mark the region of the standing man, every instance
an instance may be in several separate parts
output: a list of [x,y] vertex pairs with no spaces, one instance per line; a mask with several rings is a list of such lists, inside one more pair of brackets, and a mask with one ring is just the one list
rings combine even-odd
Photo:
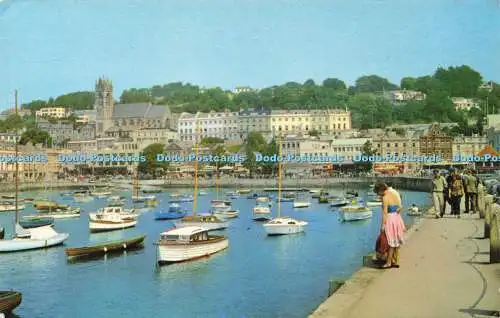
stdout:
[[[466,200],[466,209],[465,213],[469,213],[469,209],[473,214],[477,212],[478,187],[479,181],[476,175],[476,171],[472,170],[470,174],[466,176],[465,183],[465,188],[466,192],[465,196]],[[470,210],[469,208],[470,205]]]
[[441,216],[445,215],[447,203],[448,204],[451,206],[450,189],[451,188],[449,188],[452,182],[452,176],[455,171],[455,169],[453,168],[449,168],[448,171],[448,175],[445,179],[446,183],[446,187],[443,192],[444,198],[444,203],[442,212]]
[[435,218],[439,218],[443,216],[446,203],[444,197],[445,190],[447,189],[447,183],[444,177],[440,175],[439,170],[434,170],[433,174],[432,187],[432,198],[435,211]]

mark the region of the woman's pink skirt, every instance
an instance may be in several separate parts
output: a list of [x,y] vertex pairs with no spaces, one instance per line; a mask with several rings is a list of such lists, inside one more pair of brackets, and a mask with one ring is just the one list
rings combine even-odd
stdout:
[[386,222],[384,228],[386,236],[388,241],[388,245],[391,247],[398,247],[404,243],[404,237],[405,227],[403,219],[399,213],[389,213],[387,217]]

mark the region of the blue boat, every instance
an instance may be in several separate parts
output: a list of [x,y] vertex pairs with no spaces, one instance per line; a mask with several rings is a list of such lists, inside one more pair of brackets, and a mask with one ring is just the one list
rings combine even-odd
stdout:
[[177,219],[182,218],[187,215],[187,211],[182,208],[179,204],[175,203],[174,203],[169,206],[169,210],[167,212],[159,211],[155,212],[155,218],[156,220],[160,220]]

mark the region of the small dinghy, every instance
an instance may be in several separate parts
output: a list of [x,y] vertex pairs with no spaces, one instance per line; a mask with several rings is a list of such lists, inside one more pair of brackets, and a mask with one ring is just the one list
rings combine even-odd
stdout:
[[65,251],[68,258],[78,258],[97,255],[102,255],[108,253],[127,250],[128,249],[132,249],[142,245],[146,235],[142,235],[134,238],[115,241],[105,242],[99,244],[91,245],[83,247],[75,248],[69,248]]
[[52,225],[53,225],[54,222],[54,218],[49,217],[47,218],[37,218],[21,220],[19,223],[20,226],[25,229],[29,229],[43,226]]
[[160,220],[179,219],[184,217],[187,215],[187,211],[181,207],[178,203],[172,203],[169,207],[168,211],[159,211],[155,212],[155,218],[156,220]]
[[417,216],[421,215],[421,213],[419,209],[416,205],[411,205],[413,206],[408,209],[408,213],[406,213],[410,216]]
[[5,313],[8,317],[12,312],[12,311],[20,305],[22,301],[22,295],[20,292],[12,291],[0,291],[0,313],[2,314],[1,318]]

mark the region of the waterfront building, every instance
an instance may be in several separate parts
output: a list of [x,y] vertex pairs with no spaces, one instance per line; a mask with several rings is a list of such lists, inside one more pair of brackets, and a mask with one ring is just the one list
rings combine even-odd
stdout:
[[479,108],[480,106],[478,102],[474,99],[470,98],[458,97],[452,97],[451,99],[454,105],[456,110],[469,110],[472,108]]
[[67,108],[61,107],[48,107],[46,108],[42,108],[36,111],[35,113],[36,119],[47,117],[56,118],[60,119],[65,118],[71,115],[71,110]]
[[403,156],[406,155],[410,156],[413,155],[420,155],[420,139],[416,135],[408,134],[398,134],[393,131],[388,131],[383,134],[374,137],[372,141],[372,147],[376,154],[381,155]]
[[451,161],[453,152],[453,138],[444,133],[441,129],[439,124],[433,124],[429,131],[425,134],[419,138],[420,144],[420,153],[423,155],[440,155],[443,161]]
[[487,136],[460,136],[454,138],[452,148],[453,156],[460,155],[465,156],[476,155],[488,144],[488,140]]
[[238,131],[239,135],[239,140],[245,140],[251,132],[258,132],[262,134],[265,138],[269,138],[271,134],[270,116],[271,112],[269,109],[255,109],[251,108],[249,109],[243,109],[239,111],[238,115],[239,119],[238,121],[239,125]]
[[315,131],[321,134],[326,134],[335,135],[341,131],[350,130],[352,126],[351,119],[351,115],[350,111],[337,109],[326,109],[322,110],[272,110],[270,115],[271,121],[271,130],[274,136],[278,135],[299,134],[298,133],[307,134],[312,131]]
[[179,141],[195,143],[197,134],[196,132],[197,128],[201,139],[208,137],[218,138],[224,140],[240,140],[238,112],[231,112],[229,111],[219,112],[212,111],[208,113],[203,113],[199,112],[195,114],[186,113],[182,113],[179,118],[178,129]]
[[135,129],[131,127],[120,127],[114,126],[106,131],[106,137],[116,139],[115,148],[118,148],[122,150],[141,150],[154,143],[158,143],[167,144],[172,141],[178,140],[177,132],[166,128],[149,128]]
[[[19,156],[45,154],[47,161],[43,162],[37,161],[27,161],[19,162],[19,178],[21,182],[31,182],[45,180],[50,180],[55,178],[57,174],[63,171],[63,165],[57,160],[57,156],[62,153],[68,154],[72,152],[66,149],[55,149],[38,147],[31,145],[19,146]],[[10,162],[2,161],[0,164],[0,181],[15,181],[15,162]],[[14,147],[0,149],[0,155],[15,156],[15,151]]]
[[130,126],[136,129],[147,128],[171,128],[172,124],[170,108],[165,105],[154,105],[150,103],[115,104],[113,97],[113,88],[112,83],[109,79],[101,78],[96,83],[95,89],[96,93],[94,107],[96,111],[97,133],[98,137],[103,137],[108,129],[114,126]]

